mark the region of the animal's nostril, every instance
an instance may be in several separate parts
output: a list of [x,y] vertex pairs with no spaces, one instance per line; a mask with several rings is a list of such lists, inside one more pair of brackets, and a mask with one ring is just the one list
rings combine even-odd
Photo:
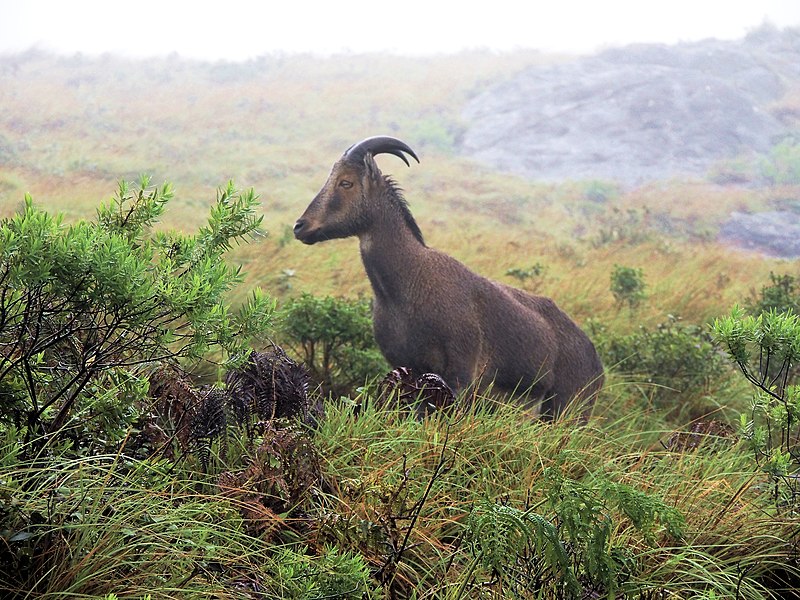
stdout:
[[305,221],[301,219],[295,223],[293,230],[295,235],[296,234],[300,233],[303,229],[305,225]]

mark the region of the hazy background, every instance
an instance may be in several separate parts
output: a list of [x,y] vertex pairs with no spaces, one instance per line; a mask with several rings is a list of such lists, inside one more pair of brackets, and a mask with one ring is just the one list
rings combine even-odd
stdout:
[[135,2],[36,0],[0,0],[0,54],[20,51],[32,47],[66,53],[99,54],[109,52],[138,57],[176,53],[190,58],[242,60],[273,52],[306,52],[321,53],[389,51],[406,54],[428,54],[479,48],[502,50],[535,48],[547,51],[588,53],[611,45],[635,42],[680,42],[707,38],[732,39],[742,37],[747,31],[766,23],[780,27],[800,25],[800,4],[799,0],[732,1],[680,0],[643,2],[639,0],[531,2],[508,0],[474,3],[409,0],[382,2],[351,0],[280,3],[238,1],[214,2],[147,0]]
[[[464,260],[483,245],[464,241],[464,229],[494,238],[516,227],[524,237],[534,230],[564,239],[618,238],[621,230],[657,229],[695,240],[717,239],[782,257],[800,256],[800,143],[800,0],[635,2],[631,1],[522,3],[505,0],[479,4],[428,2],[297,2],[289,5],[232,0],[222,3],[142,0],[138,2],[0,0],[0,216],[13,212],[26,193],[73,218],[92,215],[97,201],[115,189],[118,181],[145,173],[174,183],[186,200],[165,225],[190,228],[202,225],[210,191],[228,179],[261,192],[284,262],[292,271],[308,271],[308,285],[318,285],[313,263],[292,242],[291,225],[325,178],[331,161],[356,140],[379,132],[409,141],[424,159],[424,167],[402,172],[417,217],[437,244],[463,253]],[[440,214],[459,213],[464,222],[450,233]],[[363,281],[358,270],[341,276],[341,282]],[[352,264],[352,254],[344,253],[341,264]]]

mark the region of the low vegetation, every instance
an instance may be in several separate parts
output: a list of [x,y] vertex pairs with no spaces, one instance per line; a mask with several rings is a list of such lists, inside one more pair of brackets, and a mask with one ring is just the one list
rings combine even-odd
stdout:
[[[478,83],[544,59],[538,55],[475,56],[432,60],[381,58],[374,72],[358,60],[267,59],[244,65],[194,65],[171,59],[114,70],[116,59],[56,59],[35,53],[2,61],[0,177],[0,469],[0,592],[7,598],[643,598],[796,598],[798,586],[798,306],[797,263],[733,250],[715,243],[715,230],[728,211],[788,204],[800,191],[791,178],[792,145],[776,147],[774,178],[742,189],[702,181],[655,184],[628,191],[602,182],[533,183],[485,170],[452,154],[460,119],[455,107]],[[447,250],[481,274],[552,297],[591,335],[606,365],[606,384],[588,421],[569,413],[555,423],[541,423],[517,407],[477,396],[436,404],[433,387],[413,386],[421,401],[443,406],[424,418],[393,398],[399,391],[371,336],[367,282],[350,241],[332,242],[323,256],[292,242],[285,233],[324,179],[327,164],[362,129],[421,141],[422,167],[403,174],[401,183],[430,244]],[[145,83],[155,80],[173,92],[157,110],[141,99]],[[174,167],[177,185],[115,182],[144,170],[162,178]],[[306,77],[312,77],[324,102],[309,99]],[[234,177],[263,196],[223,183]],[[386,73],[403,73],[403,93]]]
[[351,392],[380,373],[388,371],[389,367],[377,347],[373,337],[370,304],[365,298],[350,300],[328,296],[320,297],[306,293],[287,301],[278,314],[278,327],[282,342],[309,370],[314,381],[319,383],[323,395],[336,397]]

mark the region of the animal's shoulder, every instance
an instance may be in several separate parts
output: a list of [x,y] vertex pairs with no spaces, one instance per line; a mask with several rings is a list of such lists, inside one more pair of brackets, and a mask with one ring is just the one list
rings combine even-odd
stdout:
[[445,273],[453,272],[457,272],[462,275],[469,274],[475,277],[481,277],[464,264],[452,256],[435,248],[428,247],[424,249],[425,255],[425,259],[429,267],[433,269],[437,269]]

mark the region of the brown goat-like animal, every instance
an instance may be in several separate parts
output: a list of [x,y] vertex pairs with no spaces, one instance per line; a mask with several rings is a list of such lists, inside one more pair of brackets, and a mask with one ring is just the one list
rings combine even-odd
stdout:
[[373,311],[375,339],[391,365],[408,367],[417,373],[436,372],[457,392],[479,380],[492,382],[492,390],[526,395],[529,407],[542,401],[541,414],[549,419],[559,414],[574,397],[590,405],[603,382],[603,369],[594,346],[584,332],[549,298],[534,295],[481,277],[453,258],[427,246],[399,188],[391,178],[382,175],[373,157],[380,153],[391,153],[410,165],[404,152],[420,162],[413,150],[398,139],[382,136],[367,139],[350,147],[333,167],[325,184],[293,227],[296,238],[306,244],[353,236],[359,237],[361,257],[375,295]]

